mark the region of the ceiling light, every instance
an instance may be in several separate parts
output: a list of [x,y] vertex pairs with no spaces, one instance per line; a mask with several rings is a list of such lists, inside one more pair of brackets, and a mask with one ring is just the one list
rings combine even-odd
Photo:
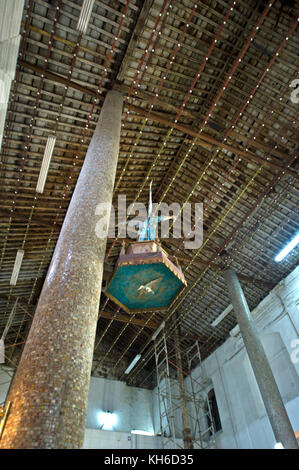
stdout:
[[290,252],[292,250],[296,247],[299,242],[299,233],[297,233],[297,234],[282,250],[278,253],[274,259],[277,262],[279,262],[285,258]]
[[90,18],[94,3],[94,0],[84,0],[82,6],[77,26],[77,30],[83,34],[85,34]]
[[18,250],[16,256],[13,270],[12,275],[10,281],[10,285],[11,285],[15,286],[17,281],[21,265],[24,254],[24,251],[22,250]]
[[5,362],[5,345],[3,340],[1,337],[0,342],[0,364],[4,364]]
[[98,417],[100,425],[101,425],[101,429],[106,430],[111,430],[115,425],[117,421],[117,417],[116,414],[109,411],[105,412],[100,412]]
[[141,354],[137,354],[136,356],[131,363],[127,368],[125,372],[125,374],[129,374],[129,373],[133,368],[139,360],[141,358]]
[[36,188],[37,193],[43,193],[44,188],[48,172],[51,159],[55,144],[56,140],[56,136],[49,136],[46,145],[40,172]]
[[216,327],[233,309],[233,305],[231,304],[211,323],[212,328],[213,327]]

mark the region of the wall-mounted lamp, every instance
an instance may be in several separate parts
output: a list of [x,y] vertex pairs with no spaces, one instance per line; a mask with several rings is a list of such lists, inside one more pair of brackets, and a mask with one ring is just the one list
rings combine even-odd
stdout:
[[153,436],[156,435],[152,432],[145,431],[141,430],[131,430],[131,434],[136,434],[149,436]]
[[110,411],[106,411],[105,413],[104,411],[99,413],[98,418],[100,426],[100,429],[107,430],[112,430],[115,425],[117,421],[117,415],[114,413]]

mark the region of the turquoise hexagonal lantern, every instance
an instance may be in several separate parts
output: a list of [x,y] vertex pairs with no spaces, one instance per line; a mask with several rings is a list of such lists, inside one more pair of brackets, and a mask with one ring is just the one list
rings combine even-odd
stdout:
[[129,245],[126,252],[123,249],[117,262],[116,267],[105,292],[108,297],[129,313],[133,312],[150,311],[167,309],[174,299],[179,293],[183,287],[187,284],[180,268],[170,261],[165,251],[154,241],[140,241]]

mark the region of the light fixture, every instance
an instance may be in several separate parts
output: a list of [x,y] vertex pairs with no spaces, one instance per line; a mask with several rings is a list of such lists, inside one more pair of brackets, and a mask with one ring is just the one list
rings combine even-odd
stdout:
[[107,412],[101,411],[103,412],[100,412],[98,417],[100,426],[101,426],[101,429],[106,430],[111,430],[115,425],[117,421],[117,417],[115,413],[113,413],[110,411],[105,411]]
[[290,252],[292,250],[296,247],[299,242],[299,233],[297,233],[297,234],[282,250],[278,253],[274,259],[277,262],[279,262],[285,258]]
[[88,23],[89,22],[94,3],[94,0],[84,0],[82,5],[80,14],[79,19],[77,25],[77,29],[80,33],[85,34],[87,29]]
[[5,340],[11,325],[13,321],[13,319],[16,313],[17,306],[18,300],[18,296],[15,301],[12,309],[8,318],[0,339],[0,364],[6,363],[5,362]]
[[216,327],[233,309],[233,305],[231,304],[229,304],[226,308],[211,324],[212,327]]
[[17,281],[21,265],[24,254],[24,250],[18,250],[16,256],[12,274],[10,281],[10,285],[11,285],[15,286]]
[[0,342],[0,364],[4,364],[5,362],[5,346],[4,341],[1,337]]
[[133,368],[139,360],[141,358],[141,354],[137,354],[136,356],[127,368],[124,373],[126,374],[130,374],[129,373]]
[[56,140],[56,136],[49,136],[46,145],[40,172],[36,188],[36,191],[41,194],[43,193],[44,188],[48,172],[51,159],[55,144]]
[[141,430],[131,430],[131,434],[137,434],[142,435],[153,436],[156,435],[152,432],[145,431]]

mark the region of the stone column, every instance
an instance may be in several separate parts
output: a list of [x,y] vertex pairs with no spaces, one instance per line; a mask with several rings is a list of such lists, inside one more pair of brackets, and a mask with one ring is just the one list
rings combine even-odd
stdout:
[[11,401],[11,407],[0,444],[0,448],[81,448],[83,443],[88,394],[102,280],[105,250],[107,237],[100,239],[95,232],[95,225],[100,217],[95,215],[96,206],[102,202],[111,203],[119,149],[120,133],[123,98],[119,92],[108,91],[102,110],[85,158],[60,234],[43,287],[23,353],[8,394],[7,400]]
[[175,345],[175,349],[177,365],[177,372],[178,382],[180,393],[181,408],[183,429],[183,440],[185,449],[193,449],[193,442],[191,437],[191,433],[188,414],[187,407],[186,397],[185,393],[182,360],[180,346],[179,334],[178,327],[176,327],[174,335]]
[[285,449],[298,449],[298,444],[278,388],[270,366],[256,328],[252,319],[248,305],[236,274],[232,269],[228,269],[223,274],[227,284],[236,317],[251,364],[273,431],[275,437],[277,442],[281,442]]

